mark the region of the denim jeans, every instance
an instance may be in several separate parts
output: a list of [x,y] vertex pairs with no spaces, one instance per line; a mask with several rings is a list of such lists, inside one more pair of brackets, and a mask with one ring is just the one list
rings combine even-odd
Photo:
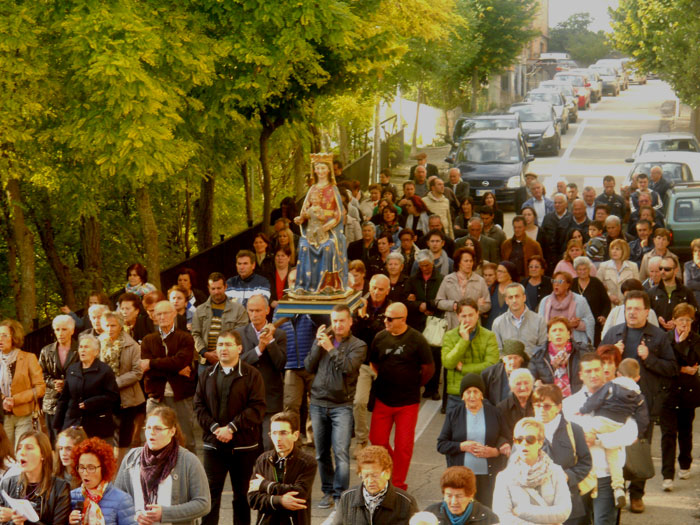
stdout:
[[[343,492],[349,488],[350,466],[349,452],[353,427],[353,409],[352,405],[337,407],[323,407],[312,403],[309,407],[313,430],[318,466],[321,479],[323,494],[332,495],[334,499],[339,499]],[[331,456],[331,447],[335,461],[335,469]]]
[[615,499],[612,489],[610,477],[598,478],[598,492],[597,497],[592,499],[594,519],[594,525],[615,525],[617,521],[618,511],[615,506]]

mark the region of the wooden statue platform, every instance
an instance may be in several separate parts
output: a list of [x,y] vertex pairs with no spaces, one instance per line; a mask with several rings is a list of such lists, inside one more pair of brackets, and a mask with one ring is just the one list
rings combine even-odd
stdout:
[[361,291],[351,292],[352,292],[344,297],[329,298],[328,296],[310,294],[291,298],[287,293],[278,303],[275,313],[274,318],[286,317],[290,317],[296,314],[323,315],[330,315],[333,307],[339,304],[345,304],[353,312],[362,306],[361,295]]

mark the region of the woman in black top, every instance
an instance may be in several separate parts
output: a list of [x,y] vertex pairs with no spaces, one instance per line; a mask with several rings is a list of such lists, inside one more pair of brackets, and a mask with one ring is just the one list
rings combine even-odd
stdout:
[[533,256],[527,262],[529,276],[522,279],[521,284],[525,287],[527,307],[534,312],[538,312],[539,303],[543,298],[552,293],[553,288],[551,278],[545,275],[546,263],[543,257],[539,256]]
[[[49,438],[45,434],[33,430],[24,433],[18,440],[16,451],[16,456],[21,470],[20,474],[5,477],[0,484],[0,489],[6,491],[11,498],[28,500],[39,517],[39,521],[30,523],[42,525],[67,525],[71,506],[68,481],[52,476],[52,463],[53,457]],[[9,507],[1,506],[0,511],[0,523],[25,523],[24,518],[14,512]]]
[[673,382],[663,410],[661,412],[662,446],[662,473],[664,481],[674,479],[675,471],[676,440],[679,448],[678,460],[680,469],[679,479],[688,479],[690,472],[693,430],[693,423],[695,415],[695,408],[700,405],[700,380],[698,373],[700,358],[700,336],[691,328],[696,315],[696,308],[686,303],[681,303],[674,308],[673,313],[674,328],[667,334],[681,373]]
[[575,293],[581,295],[587,300],[595,320],[594,345],[597,347],[601,339],[601,332],[611,308],[611,303],[605,285],[596,277],[590,275],[593,264],[587,256],[579,256],[572,262],[577,275],[573,282],[571,290]]

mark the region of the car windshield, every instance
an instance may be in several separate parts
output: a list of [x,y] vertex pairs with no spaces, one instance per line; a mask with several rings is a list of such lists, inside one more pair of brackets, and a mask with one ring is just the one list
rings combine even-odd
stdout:
[[538,107],[525,105],[521,106],[511,107],[510,111],[518,114],[521,122],[539,122],[552,120],[552,116],[550,111]]
[[674,208],[674,213],[673,217],[676,222],[696,222],[700,221],[700,197],[683,197],[676,200]]
[[527,95],[526,99],[530,101],[543,102],[547,102],[553,105],[561,105],[562,103],[560,95],[554,92],[532,92]]
[[669,181],[680,182],[687,182],[693,180],[692,174],[688,166],[682,163],[668,162],[663,163],[655,162],[651,162],[647,163],[639,163],[635,165],[632,172],[633,176],[637,174],[643,173],[649,176],[653,167],[658,166],[662,168],[664,178]]
[[610,68],[604,67],[595,67],[595,70],[600,74],[598,75],[611,76],[616,76],[614,70]]
[[583,77],[576,75],[556,75],[556,79],[569,83],[570,83],[574,86],[580,87],[584,86],[584,82]]
[[455,131],[454,135],[457,140],[464,138],[467,134],[475,131],[512,129],[517,128],[517,122],[515,118],[500,117],[502,118],[469,119],[458,122]]
[[465,162],[485,164],[510,164],[519,162],[521,160],[517,141],[510,139],[485,139],[467,139],[463,141],[457,154],[457,162]]
[[664,151],[679,151],[698,152],[697,142],[691,139],[682,139],[677,139],[650,140],[643,143],[640,152],[640,154],[651,152]]

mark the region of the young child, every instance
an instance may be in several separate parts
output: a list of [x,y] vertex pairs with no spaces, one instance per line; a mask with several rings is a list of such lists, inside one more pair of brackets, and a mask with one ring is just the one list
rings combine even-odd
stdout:
[[[615,432],[624,425],[628,417],[633,416],[637,422],[638,430],[638,436],[643,436],[649,423],[648,408],[637,384],[640,378],[640,366],[637,360],[630,358],[625,358],[618,367],[618,377],[610,381],[588,398],[580,410],[581,414],[594,414],[580,420],[585,432],[606,433]],[[617,507],[622,509],[626,504],[624,487],[623,468],[619,456],[620,448],[606,448],[605,453],[611,476],[611,482]]]
[[601,262],[605,260],[607,253],[607,243],[605,237],[603,236],[604,230],[604,224],[600,221],[592,221],[589,225],[588,231],[590,240],[585,244],[585,253],[591,260],[597,269]]
[[308,241],[317,248],[329,239],[329,233],[323,229],[325,222],[325,213],[320,204],[320,195],[315,191],[310,197],[311,206],[309,206],[306,212],[308,219],[306,234]]

